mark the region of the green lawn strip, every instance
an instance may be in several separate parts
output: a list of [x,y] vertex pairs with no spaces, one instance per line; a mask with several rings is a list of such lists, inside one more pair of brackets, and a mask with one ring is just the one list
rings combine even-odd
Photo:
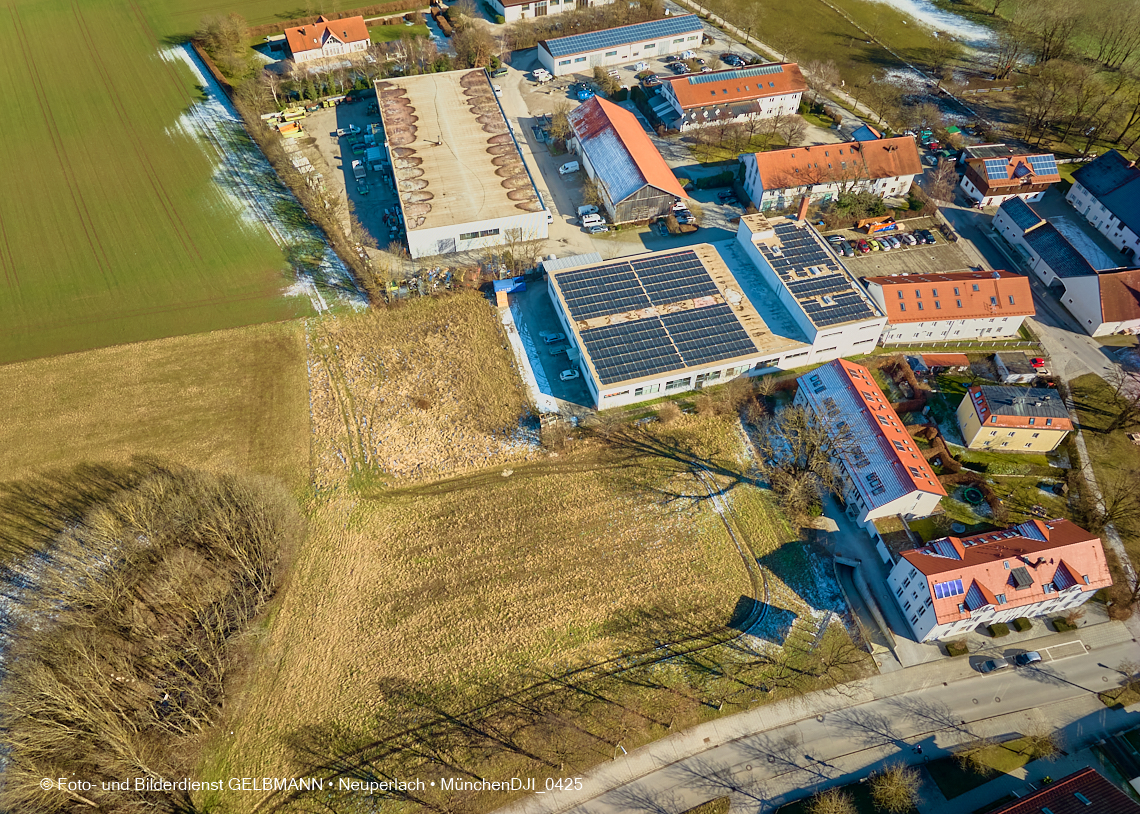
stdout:
[[689,809],[681,814],[728,814],[731,805],[731,801],[729,797],[720,797]]
[[[768,135],[758,134],[751,137],[748,142],[742,145],[716,146],[690,142],[687,146],[693,158],[703,165],[709,165],[725,162],[735,162],[740,154],[762,152],[787,146],[786,141],[777,135]],[[734,169],[735,163],[730,163],[725,169]]]
[[1030,749],[1028,739],[1020,738],[994,745],[986,749],[983,756],[984,763],[989,767],[989,772],[981,773],[962,767],[954,757],[941,758],[926,764],[927,771],[946,799],[950,800],[969,792],[995,779],[1002,774],[1007,774],[1024,766],[1036,758],[1036,754]]
[[[1118,688],[1098,693],[1098,697],[1108,708],[1123,708],[1135,704],[1140,703],[1140,692],[1134,689],[1126,687]],[[1135,737],[1137,733],[1134,732],[1129,734]],[[1135,742],[1130,738],[1130,742],[1135,746]]]
[[397,24],[395,25],[380,25],[369,28],[370,40],[375,43],[396,41],[402,39],[411,39],[419,37],[426,38],[431,36],[427,24],[410,25]]

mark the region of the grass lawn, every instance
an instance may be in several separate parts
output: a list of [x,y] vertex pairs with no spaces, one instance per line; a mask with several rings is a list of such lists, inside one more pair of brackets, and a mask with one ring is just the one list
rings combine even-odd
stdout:
[[[212,181],[216,165],[205,147],[188,135],[179,120],[202,96],[184,65],[159,58],[160,36],[138,5],[96,0],[78,5],[49,0],[15,7],[0,39],[7,85],[6,170],[0,177],[0,276],[6,291],[0,301],[0,319],[5,327],[0,344],[0,363],[123,343],[282,319],[309,312],[307,300],[281,296],[292,280],[285,258],[263,227],[242,222],[228,196]],[[71,54],[65,61],[48,56],[52,52]],[[101,48],[98,43],[114,40],[115,48]]]
[[308,483],[309,457],[308,389],[303,324],[294,321],[113,347],[14,364],[0,367],[0,386],[8,415],[19,419],[0,423],[0,478],[6,480],[86,462],[124,462],[136,455],[150,455],[191,466],[265,473],[280,477],[299,492]]
[[[699,163],[707,165],[722,162],[734,162],[742,153],[762,152],[767,150],[778,149],[786,146],[786,141],[776,135],[766,135],[758,134],[753,136],[743,145],[722,146],[697,143],[692,141],[693,137],[686,138],[687,145],[691,154]],[[735,169],[732,165],[725,169]]]
[[926,769],[946,799],[951,800],[993,780],[1000,774],[1007,774],[1027,764],[1036,758],[1036,753],[1031,749],[1027,739],[1021,738],[992,746],[985,750],[984,760],[989,769],[986,773],[980,773],[965,769],[952,757],[942,758],[926,764]]
[[402,39],[411,39],[419,37],[426,38],[431,35],[426,24],[408,26],[401,23],[397,25],[378,25],[369,28],[371,42],[389,42]]
[[[1099,693],[1098,694],[1099,699],[1109,708],[1122,708],[1140,703],[1140,692],[1131,688],[1122,687]],[[1129,741],[1136,745],[1134,740],[1130,737]],[[1132,736],[1136,733],[1128,733]]]

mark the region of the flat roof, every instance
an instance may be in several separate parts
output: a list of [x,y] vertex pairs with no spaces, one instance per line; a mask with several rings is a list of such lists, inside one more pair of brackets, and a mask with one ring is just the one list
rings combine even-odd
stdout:
[[647,41],[653,41],[676,35],[702,32],[701,20],[694,14],[684,14],[597,31],[543,40],[538,43],[554,57],[563,57]]
[[810,224],[788,218],[768,219],[758,213],[741,218],[752,232],[752,240],[764,259],[815,326],[820,329],[878,318],[883,315],[831,249]]
[[409,231],[504,218],[543,210],[534,184],[484,70],[476,69],[380,80],[375,83],[379,106],[395,175],[400,203]]
[[585,362],[601,386],[606,388],[716,364],[748,359],[801,344],[773,334],[746,296],[715,248],[706,243],[690,247],[631,256],[598,264],[551,270],[549,277],[551,287],[583,349]]

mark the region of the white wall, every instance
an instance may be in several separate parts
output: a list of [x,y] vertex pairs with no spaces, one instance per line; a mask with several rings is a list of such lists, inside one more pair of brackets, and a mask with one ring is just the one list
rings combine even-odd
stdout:
[[698,48],[701,44],[702,32],[691,32],[662,38],[646,40],[585,53],[555,58],[540,45],[537,49],[538,57],[541,64],[556,77],[577,73],[591,74],[595,66],[607,67],[677,53]]
[[1085,331],[1091,336],[1102,336],[1125,332],[1130,333],[1140,332],[1140,319],[1117,322],[1103,322],[1099,277],[1089,276],[1065,279],[1065,292],[1062,298],[1063,303]]
[[[545,239],[549,236],[545,211],[526,213],[520,211],[518,215],[480,221],[473,221],[454,225],[417,229],[408,231],[409,250],[412,258],[417,258],[446,253],[446,247],[453,241],[454,247],[451,251],[462,252],[490,246],[502,245],[507,242],[508,230],[517,229],[523,239]],[[462,238],[463,235],[498,229],[497,234],[478,237]]]
[[851,183],[836,182],[775,189],[763,189],[754,154],[746,154],[740,158],[745,167],[744,188],[750,200],[761,210],[784,209],[796,204],[805,193],[813,201],[830,200],[836,198],[845,190],[852,192],[869,192],[881,196],[906,196],[912,186],[914,175],[907,175],[877,179],[864,179]]
[[[551,0],[547,0],[545,6],[546,15],[538,14],[541,8],[539,3],[533,1],[524,5],[515,5],[504,7],[499,0],[487,0],[497,14],[504,17],[506,24],[521,19],[532,19],[536,17],[547,16],[574,10],[577,6],[575,0],[562,0],[556,3]],[[589,0],[588,6],[593,7],[607,4],[613,0]]]
[[333,39],[327,40],[322,48],[303,51],[297,54],[293,54],[293,62],[300,63],[356,52],[366,51],[371,41],[359,41],[345,44]]
[[1069,203],[1083,215],[1085,219],[1122,251],[1131,249],[1134,255],[1140,254],[1140,237],[1131,229],[1123,224],[1086,189],[1079,182],[1074,182],[1066,197]]
[[[959,339],[996,338],[1016,335],[1024,320],[1024,316],[948,320],[933,320],[921,322],[889,323],[883,329],[882,344],[896,344],[904,342],[928,342]],[[866,287],[871,297],[881,309],[885,311],[884,288],[869,282]]]
[[925,632],[919,641],[931,641],[961,635],[981,624],[1009,623],[1018,618],[1024,617],[1028,618],[1065,613],[1085,603],[1095,594],[1094,590],[1083,591],[1078,585],[1071,588],[1051,595],[1053,598],[1028,605],[987,607],[971,613],[969,617],[958,622],[928,625],[923,628]]
[[[732,121],[741,121],[771,118],[783,114],[791,115],[797,113],[803,92],[798,91],[794,93],[775,95],[756,100],[760,108],[757,112],[747,113],[732,117]],[[696,117],[691,121],[686,118],[680,129],[684,131],[698,127],[723,122],[724,118],[715,118],[714,113],[715,105],[711,106],[705,111],[701,108],[692,108],[685,110],[673,92],[672,82],[664,82],[661,95],[680,116],[697,112]],[[703,111],[708,113],[707,117],[702,114]]]
[[1046,190],[1025,194],[996,194],[984,195],[972,182],[967,175],[963,175],[959,185],[965,194],[972,200],[976,202],[981,202],[983,206],[998,206],[1007,200],[1018,197],[1027,202],[1036,202],[1042,200]]

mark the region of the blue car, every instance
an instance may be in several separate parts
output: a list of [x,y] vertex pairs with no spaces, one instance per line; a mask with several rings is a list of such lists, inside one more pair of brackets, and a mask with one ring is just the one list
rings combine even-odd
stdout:
[[595,96],[594,90],[584,85],[579,87],[576,96],[578,100],[584,102]]

